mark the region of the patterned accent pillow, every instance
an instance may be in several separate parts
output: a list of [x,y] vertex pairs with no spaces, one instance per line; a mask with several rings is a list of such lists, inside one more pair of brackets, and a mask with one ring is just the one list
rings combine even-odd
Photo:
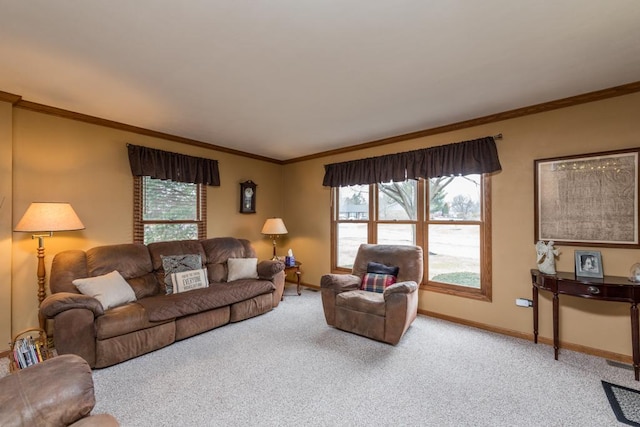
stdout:
[[366,273],[363,277],[361,287],[360,289],[365,291],[382,293],[388,287],[396,283],[396,276],[384,274]]
[[165,286],[166,294],[173,294],[173,284],[170,276],[175,273],[193,270],[197,270],[202,268],[202,260],[200,255],[196,254],[186,254],[188,255],[183,255],[161,256],[161,258],[165,275]]
[[388,266],[384,264],[375,262],[369,262],[367,266],[367,273],[372,273],[392,275],[397,277],[399,272],[399,267],[395,266]]

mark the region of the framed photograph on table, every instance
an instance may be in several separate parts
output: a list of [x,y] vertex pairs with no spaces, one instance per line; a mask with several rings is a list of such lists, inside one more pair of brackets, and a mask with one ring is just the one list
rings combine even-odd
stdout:
[[640,248],[639,214],[638,205],[639,201],[638,168],[640,148],[535,160],[534,165],[535,242],[552,240],[558,245]]
[[576,276],[581,277],[603,278],[604,276],[602,265],[601,253],[597,251],[575,251],[575,272]]

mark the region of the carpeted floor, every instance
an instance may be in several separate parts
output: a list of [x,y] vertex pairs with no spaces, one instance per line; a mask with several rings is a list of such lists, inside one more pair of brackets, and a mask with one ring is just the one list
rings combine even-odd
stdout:
[[603,359],[561,349],[560,361],[554,361],[552,348],[547,346],[421,316],[416,320],[399,345],[394,347],[328,327],[324,320],[319,293],[304,288],[302,296],[288,295],[278,308],[262,316],[226,326],[174,344],[168,347],[112,367],[94,371],[97,403],[94,413],[106,412],[114,414],[124,426],[367,426],[619,426],[601,384],[601,379],[635,389],[640,388],[631,371],[607,364]]

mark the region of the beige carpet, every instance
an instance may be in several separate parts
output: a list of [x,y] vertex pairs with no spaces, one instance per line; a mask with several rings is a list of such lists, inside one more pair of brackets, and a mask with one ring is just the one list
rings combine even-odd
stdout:
[[304,288],[302,296],[288,295],[278,308],[264,315],[235,324],[228,325],[112,367],[94,371],[97,405],[93,413],[110,412],[125,426],[436,426],[614,426],[618,424],[601,385],[602,380],[638,389],[640,384],[633,380],[633,371],[609,365],[602,359],[561,349],[559,361],[554,360],[552,347],[421,316],[414,323],[400,343],[394,347],[328,327],[324,320],[319,293]]

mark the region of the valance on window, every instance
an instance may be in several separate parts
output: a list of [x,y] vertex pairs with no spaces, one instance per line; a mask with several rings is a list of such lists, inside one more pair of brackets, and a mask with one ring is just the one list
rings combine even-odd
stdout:
[[338,187],[351,185],[381,183],[392,181],[399,182],[407,179],[432,178],[443,176],[476,174],[489,173],[501,170],[494,138],[489,136],[479,139],[399,153],[325,165],[324,186]]
[[178,182],[202,184],[214,186],[220,186],[220,181],[218,165],[218,160],[213,160],[185,155],[139,146],[128,144],[128,152],[131,171],[134,176],[149,176],[156,179],[168,179]]

